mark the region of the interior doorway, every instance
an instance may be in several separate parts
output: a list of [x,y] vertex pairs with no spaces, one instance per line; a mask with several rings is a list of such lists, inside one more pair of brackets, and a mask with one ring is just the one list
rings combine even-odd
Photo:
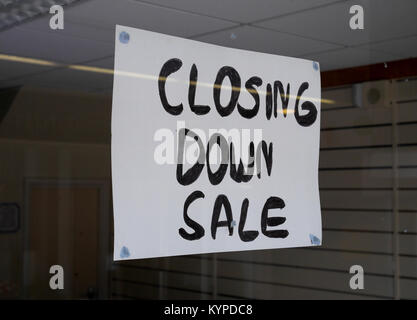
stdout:
[[[84,299],[105,298],[107,294],[108,279],[109,241],[108,186],[104,181],[90,181],[26,180],[25,250],[24,273],[25,297],[33,299]],[[52,265],[61,265],[64,271],[64,289],[51,290],[49,282],[52,276],[49,272]]]

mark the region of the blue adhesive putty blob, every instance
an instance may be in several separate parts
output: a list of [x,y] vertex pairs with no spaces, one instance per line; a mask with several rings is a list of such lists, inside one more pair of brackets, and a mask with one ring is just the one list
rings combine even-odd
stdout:
[[319,64],[317,62],[313,61],[313,69],[317,71],[318,69],[319,71]]
[[127,44],[129,42],[130,38],[130,37],[129,33],[128,33],[124,31],[122,31],[119,35],[119,41],[122,43]]
[[315,245],[319,245],[321,244],[321,240],[319,238],[312,234],[309,235],[311,243],[311,244]]
[[120,253],[120,257],[123,258],[128,258],[130,255],[129,249],[127,247],[123,246]]

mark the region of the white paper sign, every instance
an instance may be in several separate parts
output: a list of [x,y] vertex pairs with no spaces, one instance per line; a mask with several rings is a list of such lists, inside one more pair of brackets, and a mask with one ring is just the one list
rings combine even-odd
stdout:
[[205,253],[320,245],[322,240],[318,177],[321,87],[319,66],[316,62],[300,59],[228,48],[121,26],[116,26],[116,36],[112,120],[112,168],[114,215],[114,259],[118,260]]

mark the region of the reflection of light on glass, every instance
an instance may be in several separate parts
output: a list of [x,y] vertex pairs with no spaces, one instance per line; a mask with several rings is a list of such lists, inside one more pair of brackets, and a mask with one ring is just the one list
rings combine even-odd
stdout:
[[334,104],[335,102],[334,100],[326,99],[319,99],[313,98],[309,100],[314,101],[321,101],[322,103],[329,104]]
[[[48,66],[53,66],[66,67],[70,69],[87,72],[91,72],[105,74],[112,74],[150,80],[165,80],[168,82],[178,82],[179,80],[172,77],[167,78],[150,75],[118,70],[116,70],[98,67],[82,65],[67,65],[45,60],[1,54],[0,55],[0,60],[3,60],[17,62]],[[226,90],[241,91],[241,87],[234,87],[226,85],[217,85],[209,83],[199,82],[197,83],[192,80],[191,85],[202,87],[215,88],[221,88]],[[280,96],[294,98],[292,99],[300,98],[300,101],[306,101],[319,102],[327,104],[334,104],[335,101],[327,99],[322,99],[306,97],[298,97],[295,95],[288,95],[282,94]],[[266,91],[247,89],[248,93],[257,92],[262,95],[267,95]],[[188,80],[183,82],[188,84]],[[290,109],[287,113],[291,113]]]
[[92,72],[107,74],[113,74],[113,70],[104,68],[95,67],[80,65],[68,65],[68,68],[76,70]]
[[170,78],[154,76],[153,75],[141,74],[126,71],[116,70],[115,69],[114,74],[118,75],[131,77],[144,79],[151,80],[164,80],[168,82],[178,82],[178,79],[177,79],[170,77]]
[[[295,113],[294,109],[287,109],[286,112],[288,114],[293,114]],[[277,112],[281,114],[284,114],[284,110],[280,109],[277,109]]]
[[151,80],[164,80],[174,82],[178,81],[177,79],[173,78],[168,78],[149,75],[145,74],[141,74],[132,72],[102,68],[82,65],[68,65],[67,67],[71,69],[82,71],[93,72],[97,73],[110,74],[114,74],[118,75],[131,77],[144,79]]
[[47,66],[58,66],[59,64],[57,63],[45,60],[30,58],[16,56],[10,55],[0,54],[0,60],[3,60],[16,62],[33,64]]

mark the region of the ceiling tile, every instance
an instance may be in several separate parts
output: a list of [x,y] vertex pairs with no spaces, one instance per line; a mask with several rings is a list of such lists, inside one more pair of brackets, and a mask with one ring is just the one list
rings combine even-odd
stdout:
[[228,47],[236,48],[274,54],[298,57],[304,54],[331,49],[338,48],[338,46],[313,40],[290,35],[283,33],[247,26],[243,26],[232,30],[219,32],[205,36],[194,38],[197,40],[211,43]]
[[400,57],[405,58],[417,57],[417,36],[412,37],[408,37],[395,40],[388,41],[370,44],[364,45],[359,48],[376,50],[397,55]]
[[116,24],[178,36],[185,37],[209,32],[234,26],[236,24],[222,20],[160,7],[128,0],[92,0],[70,8],[65,11],[66,18],[73,23],[94,27],[106,30],[110,33],[111,37],[114,38],[114,29]]
[[[82,24],[75,22],[71,21],[70,15],[66,13],[64,20],[64,29],[60,30],[52,30],[49,25],[50,16],[48,15],[31,21],[23,24],[19,26],[19,29],[36,31],[40,31],[48,34],[64,36],[69,36],[82,39],[86,39],[96,41],[106,42],[110,44],[114,44],[115,32],[114,27],[110,28],[102,27],[98,24]],[[67,9],[69,14],[70,9]]]
[[399,56],[384,53],[376,51],[372,51],[363,49],[355,48],[345,48],[326,52],[305,55],[304,58],[314,60],[319,62],[321,71],[333,70],[338,69],[373,64],[381,62],[385,62],[397,60]]
[[14,28],[0,33],[0,52],[13,55],[28,57],[63,63],[76,63],[114,54],[114,44],[68,36],[60,34],[59,31],[51,32],[45,32],[32,30],[21,28]]
[[[417,56],[417,24],[414,19],[417,8],[417,0],[402,0],[400,5],[392,0],[317,1],[305,0],[233,0],[211,1],[179,0],[175,1],[157,0],[138,1],[132,0],[91,0],[72,7],[65,7],[65,30],[50,30],[49,25],[50,14],[0,33],[0,53],[48,60],[65,64],[84,64],[113,70],[114,60],[114,31],[115,23],[194,39],[223,46],[275,54],[306,58],[319,61],[323,70],[336,69],[394,60]],[[81,90],[109,90],[112,86],[112,75],[65,69],[52,71],[51,67],[0,60],[0,82],[10,85],[23,83]],[[362,4],[365,10],[365,30],[349,30],[349,7],[354,4]],[[256,26],[240,26],[221,19],[248,22],[278,15],[282,17],[265,21]],[[347,45],[357,48],[341,48]],[[321,5],[326,5],[320,8],[311,9]]]
[[283,15],[298,11],[307,9],[334,2],[338,0],[279,0],[230,0],[218,1],[214,0],[208,1],[184,0],[169,1],[165,0],[149,0],[136,2],[143,2],[166,6],[178,9],[216,17],[233,21],[244,23],[251,22],[279,15]]
[[[282,31],[339,44],[348,45],[356,45],[385,40],[392,38],[413,35],[417,35],[417,25],[416,21],[417,5],[417,0],[403,0],[399,1],[387,0],[355,0],[335,4],[322,8],[314,9],[296,14],[262,22],[258,25],[276,30]],[[364,11],[364,30],[351,30],[349,24],[351,16],[349,12],[350,7],[355,4],[363,5]]]

